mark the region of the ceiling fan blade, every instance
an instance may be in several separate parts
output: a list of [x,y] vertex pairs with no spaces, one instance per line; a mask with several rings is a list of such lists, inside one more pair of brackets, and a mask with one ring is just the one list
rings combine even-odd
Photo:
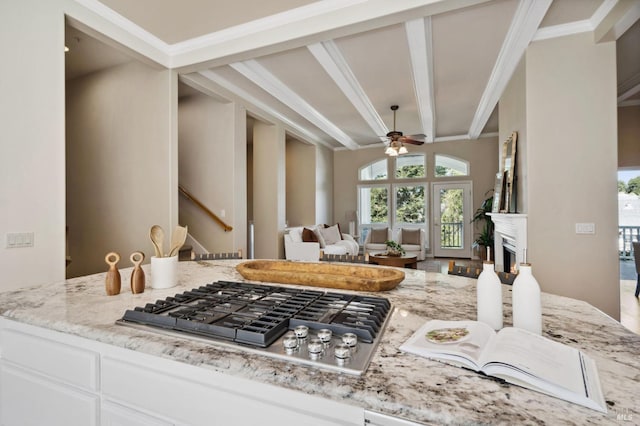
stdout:
[[[414,135],[410,136],[404,136],[399,138],[399,140],[403,143],[411,144],[416,145],[421,145],[425,143],[425,141],[421,139],[420,135]],[[425,137],[424,134],[423,137]]]

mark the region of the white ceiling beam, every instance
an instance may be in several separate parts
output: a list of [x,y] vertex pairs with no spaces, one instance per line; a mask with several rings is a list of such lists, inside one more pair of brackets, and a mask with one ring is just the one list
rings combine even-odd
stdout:
[[639,83],[634,86],[629,88],[625,92],[618,96],[617,101],[619,103],[623,102],[637,94],[640,93],[640,83]]
[[[621,29],[620,27],[617,29],[619,22],[623,27],[626,22],[630,27],[635,21],[628,23],[629,19],[633,19],[633,13],[634,7],[640,2],[631,0],[605,0],[591,18],[594,34],[594,39],[596,43],[615,41],[623,33],[617,34]],[[625,18],[631,11],[631,15],[625,19]],[[622,32],[626,31],[627,27]]]
[[488,0],[322,0],[300,8],[296,11],[287,12],[250,23],[240,27],[207,35],[169,46],[173,68],[184,68],[180,71],[187,72],[228,64],[300,47],[330,39],[334,39],[404,22],[419,16],[428,16],[488,2]]
[[327,41],[307,46],[309,50],[360,114],[375,134],[380,136],[381,141],[386,140],[386,137],[382,136],[388,134],[389,130],[382,119],[373,106],[370,100],[356,78],[344,57],[337,46],[333,41]]
[[435,107],[433,73],[433,59],[432,32],[431,17],[426,17],[405,22],[405,29],[410,52],[414,90],[418,107],[423,132],[426,136],[425,140],[430,143],[434,141],[436,129],[435,128]]
[[[276,120],[282,122],[289,131],[297,137],[304,141],[317,145],[322,145],[334,150],[334,147],[314,134],[305,127],[294,121],[287,116],[274,109],[260,100],[214,71],[210,70],[206,70],[196,73],[201,76],[226,90],[228,93],[220,96],[235,98],[245,104],[247,110],[251,110],[256,115],[268,121],[274,122]],[[191,81],[203,85],[197,78],[192,77]]]
[[518,6],[486,87],[484,91],[469,130],[470,139],[476,139],[481,133],[491,115],[512,75],[527,47],[532,40],[540,24],[553,0],[519,0]]
[[347,148],[354,149],[358,148],[358,144],[308,103],[300,96],[255,60],[248,61],[230,64],[231,67],[270,94],[275,98],[295,111],[316,126],[321,130]]

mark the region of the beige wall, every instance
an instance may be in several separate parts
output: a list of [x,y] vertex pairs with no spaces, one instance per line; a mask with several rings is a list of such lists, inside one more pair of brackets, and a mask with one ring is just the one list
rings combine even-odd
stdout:
[[640,168],[640,106],[618,107],[618,167],[623,169],[626,168],[636,169]]
[[[0,291],[65,279],[65,186],[64,91],[64,22],[60,5],[56,1],[16,0],[0,2],[0,50],[4,58],[0,70],[0,121],[2,125],[2,137],[0,141],[0,236],[0,268],[2,275]],[[5,249],[5,234],[14,232],[33,232],[35,240],[33,248]]]
[[[427,144],[420,146],[409,146],[410,153],[425,153],[427,160],[427,182],[473,181],[473,211],[478,208],[484,199],[491,195],[486,193],[493,189],[496,171],[498,171],[497,138],[493,137],[470,141],[456,141],[444,143]],[[352,151],[342,150],[334,153],[334,213],[335,221],[340,223],[341,229],[348,230],[347,212],[357,210],[357,199],[358,169],[363,166],[379,159],[386,157],[383,152],[383,146],[381,143],[379,147]],[[434,157],[436,153],[449,155],[461,158],[470,162],[470,177],[460,177],[434,178]],[[428,200],[429,221],[431,223],[432,199],[431,193]],[[430,240],[429,247],[430,253],[434,243]],[[431,240],[433,232],[429,232]]]
[[170,71],[158,71],[136,62],[131,62],[67,82],[67,223],[69,227],[69,246],[72,263],[67,269],[67,276],[71,277],[106,271],[104,256],[111,251],[117,251],[122,258],[119,268],[131,266],[129,255],[135,251],[143,251],[149,260],[153,252],[148,233],[153,224],[160,224],[168,234],[170,230],[171,189],[170,173],[174,167],[171,152],[171,85],[175,83]]
[[[235,166],[235,154],[234,150],[236,113],[234,103],[221,103],[208,96],[197,94],[181,98],[179,102],[179,183],[198,199],[223,221],[235,229],[231,232],[227,232],[191,201],[181,196],[179,200],[179,210],[180,224],[189,226],[189,233],[210,252],[214,253],[234,251],[238,249],[246,250],[244,244],[238,247],[234,246],[234,235],[243,229],[244,222],[238,224],[234,220],[235,213],[234,196],[234,180],[237,173],[246,176],[246,163],[239,171]],[[238,187],[239,196],[243,191]]]
[[286,214],[287,226],[291,226],[312,225],[316,223],[316,216],[315,212],[316,204],[316,146],[306,144],[294,139],[288,138],[286,145]]
[[515,171],[516,189],[516,212],[520,213],[528,211],[527,195],[528,171],[526,167],[527,161],[526,92],[526,75],[525,66],[526,58],[523,57],[516,69],[499,102],[499,146],[498,153],[500,164],[502,164],[502,155],[503,151],[502,146],[513,132],[517,132],[516,153],[516,167]]
[[[615,43],[594,44],[592,34],[586,33],[533,43],[526,52],[526,87],[528,200],[527,204],[529,245],[528,259],[533,265],[534,273],[544,291],[585,300],[615,318],[619,318],[619,276],[617,252],[617,128]],[[575,224],[584,222],[595,224],[596,233],[592,235],[579,235],[575,233]]]
[[[316,207],[315,211],[317,224],[328,224],[335,223],[333,205],[334,207],[334,183],[335,179],[334,174],[334,151],[322,146],[316,146],[316,184],[315,188],[316,194]],[[349,228],[341,228],[346,230]]]
[[267,123],[256,120],[253,129],[253,207],[255,239],[255,258],[275,259],[284,257],[283,232],[285,227],[286,193],[285,170],[285,132],[281,125]]

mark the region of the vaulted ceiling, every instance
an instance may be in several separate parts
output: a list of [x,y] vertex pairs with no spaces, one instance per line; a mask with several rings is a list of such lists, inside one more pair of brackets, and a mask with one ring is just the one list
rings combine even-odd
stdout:
[[[179,70],[182,82],[190,88],[224,97],[242,99],[256,116],[271,117],[284,121],[288,132],[299,139],[333,148],[357,149],[379,144],[394,125],[391,105],[398,105],[396,128],[406,135],[422,134],[428,143],[495,135],[498,130],[497,101],[530,42],[581,32],[593,32],[596,42],[617,40],[619,103],[640,104],[640,0],[318,0],[248,0],[231,2],[204,0],[77,0],[160,52],[160,64]],[[70,27],[66,40],[71,49],[67,61],[67,78],[130,59],[127,55],[112,49],[100,50],[93,43],[104,46]]]

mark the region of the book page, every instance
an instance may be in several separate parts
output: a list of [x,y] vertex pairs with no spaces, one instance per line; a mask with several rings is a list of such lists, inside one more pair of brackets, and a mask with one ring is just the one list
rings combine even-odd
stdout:
[[482,357],[482,352],[490,340],[496,336],[494,330],[488,325],[474,321],[448,321],[432,320],[423,325],[414,333],[410,339],[401,346],[400,350],[435,359],[447,360],[452,362],[478,371],[481,364],[479,362]]
[[491,375],[495,375],[492,367],[494,363],[506,364],[516,368],[527,375],[538,378],[561,387],[575,394],[585,396],[587,393],[580,354],[578,350],[535,334],[516,328],[505,328],[499,332],[490,350],[486,352],[481,360],[483,364],[489,364],[486,372]]

